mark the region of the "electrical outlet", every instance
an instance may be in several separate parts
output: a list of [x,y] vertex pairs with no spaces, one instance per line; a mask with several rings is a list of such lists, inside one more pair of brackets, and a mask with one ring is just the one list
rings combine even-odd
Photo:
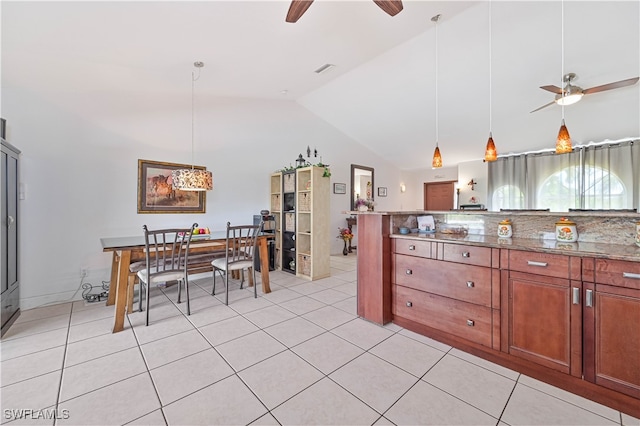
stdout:
[[80,270],[80,276],[82,277],[86,277],[88,274],[88,268],[86,267],[81,267]]

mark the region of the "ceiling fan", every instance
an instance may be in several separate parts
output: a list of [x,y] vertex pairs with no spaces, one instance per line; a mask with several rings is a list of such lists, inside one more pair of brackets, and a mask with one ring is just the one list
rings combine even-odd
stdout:
[[582,89],[581,87],[573,85],[572,82],[578,78],[575,73],[569,73],[563,76],[563,82],[566,83],[564,90],[554,85],[541,86],[540,88],[556,94],[555,100],[530,112],[532,113],[538,111],[555,103],[559,105],[570,105],[576,103],[585,95],[591,94],[633,85],[639,81],[640,77],[637,77],[610,83],[604,85],[592,87],[587,89]]
[[[286,17],[286,22],[293,23],[297,22],[300,18],[312,4],[314,0],[292,0],[291,4]],[[373,0],[382,10],[391,16],[394,16],[404,9],[401,0]]]

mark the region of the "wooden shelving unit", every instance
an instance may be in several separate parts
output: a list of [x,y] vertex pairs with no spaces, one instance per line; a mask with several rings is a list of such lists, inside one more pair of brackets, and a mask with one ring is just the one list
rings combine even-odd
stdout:
[[309,166],[285,173],[276,173],[271,175],[271,209],[276,219],[276,269],[292,273],[297,276],[312,280],[324,278],[330,276],[329,249],[329,240],[330,236],[329,225],[330,180],[323,176],[324,168],[315,166]]
[[282,173],[273,173],[270,178],[271,203],[270,208],[271,214],[273,215],[275,223],[275,228],[274,232],[275,236],[275,246],[274,250],[275,268],[277,270],[281,269],[281,258],[282,236],[282,178]]

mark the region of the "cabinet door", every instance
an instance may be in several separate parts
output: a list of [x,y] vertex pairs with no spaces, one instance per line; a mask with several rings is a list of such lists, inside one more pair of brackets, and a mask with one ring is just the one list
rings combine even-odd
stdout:
[[585,379],[640,399],[640,290],[602,285],[585,284],[585,301],[584,316],[585,338]]
[[514,272],[510,272],[508,284],[509,288],[509,350],[511,354],[565,373],[581,376],[582,341],[580,292],[582,283],[571,283],[569,280]]

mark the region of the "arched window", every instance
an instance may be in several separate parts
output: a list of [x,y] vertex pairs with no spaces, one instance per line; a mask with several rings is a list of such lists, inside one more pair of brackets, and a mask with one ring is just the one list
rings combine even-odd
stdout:
[[[624,184],[617,176],[602,168],[589,165],[585,165],[583,170],[576,166],[567,167],[549,176],[540,187],[537,199],[538,208],[549,208],[553,211],[566,211],[570,208],[599,209],[621,209],[626,207],[627,194]],[[581,198],[585,204],[581,206]]]
[[524,195],[521,189],[513,185],[504,185],[497,188],[492,195],[492,209],[496,210],[503,209],[520,209],[525,208],[524,199]]

